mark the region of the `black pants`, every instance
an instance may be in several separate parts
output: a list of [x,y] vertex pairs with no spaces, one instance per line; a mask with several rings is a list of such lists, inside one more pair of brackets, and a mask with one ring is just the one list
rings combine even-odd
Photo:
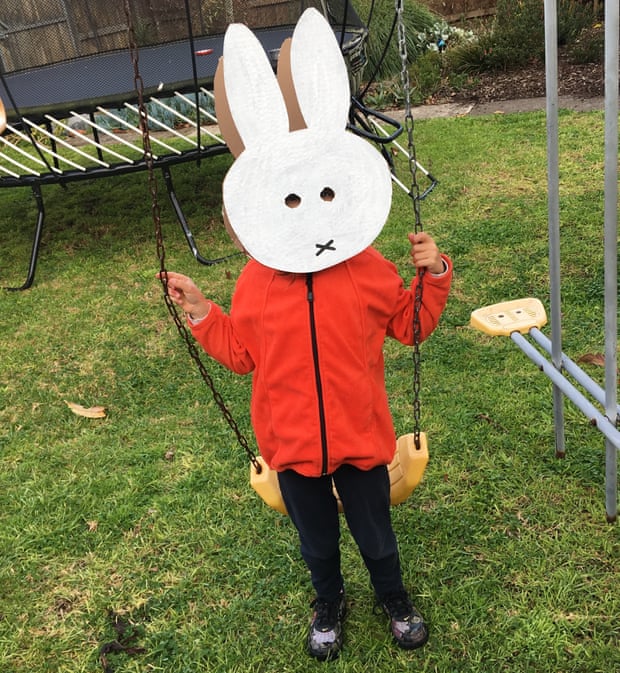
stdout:
[[299,534],[302,555],[310,571],[312,583],[319,598],[331,601],[336,598],[343,585],[340,563],[340,522],[336,500],[332,492],[332,478],[343,504],[345,518],[367,568],[376,594],[380,596],[403,588],[397,543],[391,522],[390,509],[390,488],[388,472],[386,466],[380,466],[366,472],[350,465],[343,465],[332,475],[315,478],[305,477],[291,470],[279,473],[279,484],[289,515]]

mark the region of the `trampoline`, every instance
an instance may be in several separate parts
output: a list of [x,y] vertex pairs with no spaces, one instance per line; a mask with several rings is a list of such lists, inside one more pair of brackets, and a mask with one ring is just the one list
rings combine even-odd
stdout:
[[[0,11],[0,187],[30,187],[37,206],[29,266],[24,284],[17,289],[26,289],[33,284],[45,215],[42,186],[139,171],[147,168],[139,123],[134,69],[127,46],[127,22],[122,2],[65,0],[8,0]],[[275,68],[281,43],[291,35],[296,21],[305,8],[312,5],[327,15],[344,52],[352,82],[352,91],[356,91],[365,61],[366,29],[346,0],[287,1],[267,0],[212,2],[201,0],[131,0],[132,23],[142,28],[139,62],[144,94],[148,107],[154,167],[161,169],[170,200],[194,258],[205,265],[216,261],[200,254],[173,187],[172,169],[175,164],[206,159],[229,151],[217,131],[212,92],[213,78],[222,49],[224,28],[232,21],[244,21],[257,33]]]

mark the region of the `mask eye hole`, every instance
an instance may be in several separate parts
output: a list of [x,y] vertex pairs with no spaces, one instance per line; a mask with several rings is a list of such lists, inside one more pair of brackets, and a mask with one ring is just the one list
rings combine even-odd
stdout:
[[301,203],[301,198],[297,194],[291,193],[284,200],[287,207],[292,208],[297,208]]
[[333,189],[329,187],[325,187],[321,192],[320,196],[323,201],[330,202],[335,198],[335,193]]

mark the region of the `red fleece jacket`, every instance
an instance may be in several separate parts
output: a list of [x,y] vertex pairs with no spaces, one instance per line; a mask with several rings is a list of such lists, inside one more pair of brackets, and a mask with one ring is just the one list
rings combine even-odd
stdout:
[[[392,461],[396,441],[384,380],[383,344],[386,334],[410,346],[413,341],[413,306],[417,276],[407,290],[394,265],[372,247],[336,266],[309,275],[279,272],[250,260],[238,279],[229,316],[213,303],[207,317],[196,325],[191,325],[192,333],[208,354],[236,373],[253,373],[251,412],[253,425],[260,453],[271,468],[280,471],[290,468],[307,477],[331,473],[345,462],[366,470]],[[447,301],[452,275],[452,262],[444,256],[448,269],[442,276],[424,275],[421,338],[425,339],[435,328]]]

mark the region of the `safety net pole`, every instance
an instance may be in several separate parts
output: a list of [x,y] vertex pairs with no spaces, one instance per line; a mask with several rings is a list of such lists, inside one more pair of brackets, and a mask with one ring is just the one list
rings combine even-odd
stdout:
[[[548,218],[550,293],[550,313],[552,344],[552,362],[557,369],[561,369],[562,357],[561,290],[560,255],[559,188],[559,127],[558,104],[557,0],[544,0],[545,35],[546,101],[547,148]],[[564,398],[561,389],[554,383],[553,390],[553,405],[556,455],[561,456],[565,455],[564,410]]]
[[[618,302],[617,298],[618,284],[617,263],[618,241],[618,104],[619,87],[618,82],[619,69],[618,65],[619,53],[618,43],[619,37],[619,8],[617,2],[605,2],[605,197],[604,220],[605,314],[605,374],[606,414],[612,423],[617,424],[617,388]],[[617,447],[607,438],[606,445],[606,508],[608,520],[615,521],[617,514]]]

